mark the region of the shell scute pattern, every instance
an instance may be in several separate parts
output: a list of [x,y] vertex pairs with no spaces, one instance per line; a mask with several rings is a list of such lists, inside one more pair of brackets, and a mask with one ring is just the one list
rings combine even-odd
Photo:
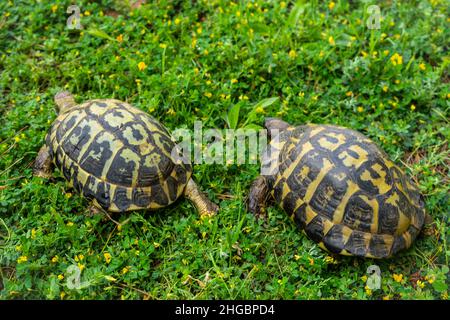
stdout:
[[92,100],[74,107],[58,116],[49,131],[46,140],[51,155],[57,167],[59,167],[70,184],[85,197],[106,210],[119,212],[144,208],[157,209],[168,205],[176,200],[183,192],[185,186],[190,177],[192,169],[191,164],[175,164],[171,159],[171,152],[174,145],[167,130],[159,123],[142,111],[124,102],[112,99]]
[[285,211],[294,218],[299,227],[312,239],[331,252],[347,255],[354,255],[380,258],[389,256],[401,249],[409,246],[418,234],[424,222],[424,203],[418,189],[406,175],[388,159],[387,155],[370,140],[358,132],[342,127],[323,125],[308,125],[292,129],[281,138],[281,146],[279,171],[273,178],[272,195]]

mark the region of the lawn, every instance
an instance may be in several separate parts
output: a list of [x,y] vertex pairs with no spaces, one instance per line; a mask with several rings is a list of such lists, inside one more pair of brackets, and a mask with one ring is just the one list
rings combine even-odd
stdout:
[[[79,1],[81,30],[69,30],[66,23],[71,14],[65,12],[73,1],[0,1],[0,299],[448,299],[450,186],[449,121],[449,13],[447,1],[234,1],[149,1],[131,6],[124,1]],[[426,210],[433,218],[411,248],[388,260],[374,260],[329,255],[299,231],[285,213],[276,206],[268,208],[268,221],[256,220],[245,208],[246,195],[252,181],[259,173],[259,166],[252,164],[195,164],[194,173],[196,182],[220,208],[218,216],[201,220],[190,201],[183,199],[160,211],[89,216],[87,201],[70,189],[59,170],[48,180],[32,176],[32,164],[56,113],[53,95],[64,89],[72,91],[78,103],[95,98],[115,98],[129,102],[160,120],[170,130],[181,128],[192,129],[195,121],[202,120],[204,127],[224,129],[228,127],[261,126],[265,117],[279,117],[293,124],[320,123],[342,125],[362,132],[374,141],[417,182],[426,199]],[[381,289],[371,290],[366,284],[368,267],[375,264],[381,269]],[[381,7],[380,29],[368,28],[366,22],[372,18],[366,8],[377,2]],[[259,102],[272,97],[273,103],[261,106]],[[230,125],[229,110],[235,115]]]

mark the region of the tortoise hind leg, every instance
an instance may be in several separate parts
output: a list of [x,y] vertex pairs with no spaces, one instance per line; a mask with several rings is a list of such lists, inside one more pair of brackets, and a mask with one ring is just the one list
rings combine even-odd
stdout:
[[248,203],[248,210],[252,213],[258,218],[262,218],[266,219],[265,210],[267,200],[269,196],[269,187],[267,179],[265,176],[259,176],[252,184],[250,189]]
[[33,175],[47,179],[51,177],[52,171],[52,160],[49,152],[49,148],[47,145],[43,145],[39,151],[39,152],[36,158],[33,168]]
[[208,216],[212,216],[216,214],[219,208],[216,204],[210,201],[199,189],[195,182],[191,179],[190,179],[185,189],[185,195],[189,200],[193,202],[197,209],[201,217]]

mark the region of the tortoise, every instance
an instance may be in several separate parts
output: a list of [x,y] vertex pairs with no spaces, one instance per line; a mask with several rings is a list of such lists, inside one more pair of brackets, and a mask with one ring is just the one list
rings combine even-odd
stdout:
[[183,195],[193,202],[201,216],[214,214],[218,210],[218,206],[210,201],[200,190],[192,178],[192,164],[185,161],[177,161],[172,155],[175,146],[167,129],[153,117],[125,102],[113,99],[101,99],[91,100],[81,104],[76,104],[73,95],[66,91],[55,94],[54,100],[60,113],[47,132],[45,143],[40,150],[34,165],[34,175],[46,178],[50,178],[53,164],[60,169],[70,186],[92,202],[91,208],[93,212],[98,212],[102,209],[111,212],[122,212],[141,209],[156,209],[168,206]]
[[373,258],[388,258],[403,249],[409,248],[423,226],[425,218],[424,201],[419,189],[403,171],[391,161],[386,153],[377,147],[375,143],[359,132],[343,127],[332,125],[309,124],[300,126],[293,126],[279,119],[267,117],[265,124],[271,138],[266,154],[262,159],[262,174],[252,183],[248,200],[248,210],[259,217],[264,217],[266,202],[270,198],[283,209],[306,235],[324,249],[334,254]]

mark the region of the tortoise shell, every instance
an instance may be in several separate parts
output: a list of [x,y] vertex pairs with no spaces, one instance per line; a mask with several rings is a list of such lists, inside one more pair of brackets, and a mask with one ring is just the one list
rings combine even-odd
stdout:
[[166,128],[149,115],[125,102],[112,99],[97,99],[78,105],[59,115],[52,125],[46,137],[46,143],[49,147],[50,156],[69,182],[71,186],[96,205],[106,210],[116,212],[148,208],[155,209],[169,205],[181,195],[192,173],[191,164],[176,164],[172,161],[171,154],[174,144]]
[[346,128],[328,125],[307,125],[298,127],[291,127],[279,134],[271,143],[273,150],[279,150],[278,172],[272,176],[272,196],[310,238],[323,248],[333,253],[378,258],[389,257],[404,248],[408,248],[419,233],[423,225],[425,213],[422,197],[416,185],[372,141],[360,133]]

